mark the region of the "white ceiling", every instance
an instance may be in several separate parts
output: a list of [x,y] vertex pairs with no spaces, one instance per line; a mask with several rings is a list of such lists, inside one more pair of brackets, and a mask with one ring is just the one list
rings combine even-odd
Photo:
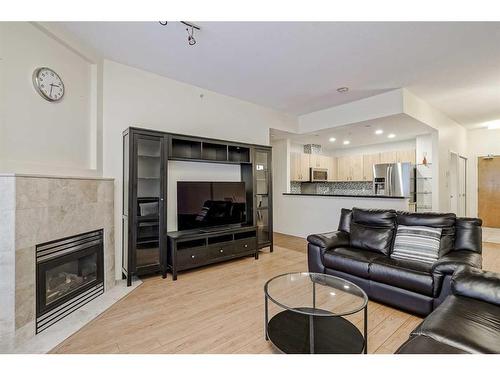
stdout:
[[[289,139],[293,142],[303,144],[317,144],[321,145],[323,150],[330,151],[341,149],[353,148],[377,144],[396,142],[412,139],[419,135],[428,134],[435,130],[405,114],[400,114],[372,120],[361,122],[304,134],[300,134],[271,129],[271,140]],[[374,134],[377,129],[383,130],[383,134],[378,135]],[[343,145],[343,140],[350,140],[350,145]],[[386,137],[392,133],[397,136],[393,138]],[[332,137],[337,139],[333,142],[328,141]]]
[[[500,23],[456,23],[322,22],[198,22],[202,30],[194,34],[198,43],[191,47],[187,45],[185,26],[177,22],[170,22],[165,27],[156,22],[69,22],[61,24],[83,42],[97,49],[104,57],[207,89],[294,114],[303,114],[366,97],[399,87],[405,87],[461,124],[472,127],[477,123],[500,118]],[[335,89],[347,85],[351,90],[346,94],[339,94]]]

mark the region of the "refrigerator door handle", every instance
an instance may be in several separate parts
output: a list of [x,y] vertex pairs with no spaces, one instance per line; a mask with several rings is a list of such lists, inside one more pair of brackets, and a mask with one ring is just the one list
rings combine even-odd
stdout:
[[387,195],[392,196],[392,182],[393,184],[392,177],[392,173],[393,165],[391,165],[388,167],[387,174],[387,181],[386,185],[387,191]]

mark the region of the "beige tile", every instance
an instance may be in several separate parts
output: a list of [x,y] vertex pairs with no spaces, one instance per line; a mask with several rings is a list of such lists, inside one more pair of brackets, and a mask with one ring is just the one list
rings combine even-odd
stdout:
[[15,210],[14,209],[10,210],[4,210],[0,211],[0,254],[6,252],[13,252],[15,248]]
[[15,269],[15,321],[16,329],[24,326],[29,323],[33,322],[35,318],[35,248],[33,247],[22,249],[18,249],[16,252]]
[[15,209],[15,177],[0,177],[0,211],[7,210],[11,210]]
[[97,194],[97,199],[99,203],[106,202],[106,203],[110,203],[114,201],[114,181],[99,181]]
[[15,245],[17,249],[22,249],[41,243],[48,241],[50,238],[49,226],[48,225],[49,215],[47,206],[42,208],[33,208],[16,210],[15,225]]
[[49,179],[45,178],[40,178],[18,177],[16,180],[16,209],[27,209],[32,208],[47,207],[49,202]]

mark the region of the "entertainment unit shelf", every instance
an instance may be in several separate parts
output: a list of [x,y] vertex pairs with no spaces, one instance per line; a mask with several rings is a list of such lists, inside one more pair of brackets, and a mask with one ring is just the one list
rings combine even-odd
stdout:
[[213,162],[233,164],[251,163],[251,148],[246,146],[226,142],[218,140],[209,139],[205,140],[201,138],[172,135],[170,139],[170,147],[169,160],[176,160],[206,162]]
[[232,259],[243,257],[251,255],[258,259],[257,235],[257,226],[242,226],[240,227],[225,227],[218,229],[199,229],[169,232],[167,233],[168,243],[167,268],[172,273],[174,281],[176,280],[178,271],[182,271]]
[[[122,223],[122,276],[127,279],[127,285],[131,285],[133,277],[150,273],[161,272],[164,278],[171,271],[176,279],[178,271],[249,255],[258,256],[258,250],[266,248],[273,252],[272,206],[271,147],[268,146],[164,132],[129,126],[123,133],[123,200]],[[167,232],[167,212],[175,206],[168,198],[167,189],[171,161],[184,161],[200,163],[200,168],[208,168],[202,163],[214,163],[236,165],[240,172],[240,181],[231,181],[244,183],[245,218],[243,227],[230,227],[202,233],[199,229],[177,232]]]

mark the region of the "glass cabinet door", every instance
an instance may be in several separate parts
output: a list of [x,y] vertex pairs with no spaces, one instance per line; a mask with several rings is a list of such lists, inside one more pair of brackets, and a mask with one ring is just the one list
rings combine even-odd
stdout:
[[270,150],[264,149],[255,149],[255,159],[254,166],[256,213],[257,237],[259,247],[264,247],[270,244],[272,240],[272,230],[270,216],[272,200],[271,199],[271,177],[270,173],[271,167],[271,154]]
[[142,267],[158,265],[160,262],[160,219],[159,215],[160,209],[161,185],[161,168],[162,140],[158,138],[138,135],[136,136],[137,156],[137,205],[136,210],[137,214],[136,227],[136,247],[135,266],[139,268]]

